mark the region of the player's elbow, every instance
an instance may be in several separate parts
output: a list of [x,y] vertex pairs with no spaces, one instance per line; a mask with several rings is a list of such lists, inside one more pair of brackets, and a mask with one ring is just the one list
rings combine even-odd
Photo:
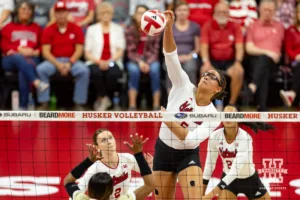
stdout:
[[71,174],[68,174],[64,179],[64,186],[65,186],[70,183],[74,182],[74,181]]

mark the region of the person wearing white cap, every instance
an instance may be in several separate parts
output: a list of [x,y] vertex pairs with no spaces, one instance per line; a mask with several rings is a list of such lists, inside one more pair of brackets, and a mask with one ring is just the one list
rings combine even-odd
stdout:
[[[88,195],[84,194],[84,192],[80,190],[77,184],[75,183],[77,179],[81,177],[88,168],[95,162],[99,160],[103,159],[102,152],[94,145],[88,145],[89,153],[89,157],[87,158],[78,165],[65,177],[64,181],[64,185],[70,197],[74,200],[108,200],[113,192],[113,187],[116,181],[107,173],[100,172],[93,175],[90,179],[88,185]],[[133,152],[136,160],[140,169],[140,173],[142,176],[144,181],[144,185],[131,192],[120,196],[117,200],[142,200],[146,198],[155,188],[155,183],[153,175],[151,170],[143,155],[142,150],[143,146],[148,140],[148,138],[144,139],[142,135],[140,137],[137,133],[136,135],[131,137],[133,144],[129,144],[128,142],[124,142]]]

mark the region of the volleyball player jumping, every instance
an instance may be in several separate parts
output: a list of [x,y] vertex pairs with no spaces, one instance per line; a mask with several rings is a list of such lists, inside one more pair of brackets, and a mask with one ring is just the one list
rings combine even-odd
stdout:
[[[209,193],[202,198],[205,199],[211,199],[218,194],[218,199],[228,200],[237,199],[237,195],[241,193],[245,194],[248,199],[258,199],[269,200],[270,196],[260,179],[255,169],[253,162],[253,149],[251,136],[244,130],[240,128],[238,122],[223,122],[224,127],[213,132],[209,139],[207,155],[203,176],[204,194],[208,183],[215,168],[218,154],[221,156],[223,164],[223,174],[220,183]],[[273,126],[263,123],[246,123],[242,122],[239,124],[244,124],[252,129],[256,132],[259,130],[268,130],[273,129]],[[237,112],[236,108],[232,106],[226,106],[224,110],[226,112]]]
[[[109,200],[113,195],[114,189],[114,185],[117,185],[117,180],[112,177],[106,172],[100,172],[93,174],[88,183],[88,197],[84,192],[80,190],[78,186],[75,182],[78,178],[82,176],[85,171],[95,162],[104,159],[103,155],[97,146],[93,145],[88,145],[89,151],[89,157],[82,162],[78,165],[65,177],[64,182],[65,187],[70,197],[74,200]],[[144,185],[140,187],[133,192],[128,192],[117,199],[119,200],[143,200],[155,189],[155,184],[153,176],[150,168],[143,155],[142,151],[143,145],[148,139],[143,140],[143,136],[139,137],[137,133],[135,136],[131,136],[133,144],[125,143],[133,152],[136,160],[140,169],[140,172],[142,176],[144,181]]]
[[[190,131],[194,130],[197,126],[201,128],[196,130],[203,132],[203,138],[208,138],[210,132],[211,132],[220,124],[217,122],[193,122],[189,121],[180,124],[174,123],[174,127],[168,127],[169,123],[162,123],[161,126],[159,136],[156,142],[153,166],[154,175],[157,186],[155,191],[156,199],[175,199],[175,188],[177,177],[178,179],[185,199],[201,199],[202,195],[202,172],[199,155],[199,140],[189,140],[189,137],[195,135],[193,132],[185,132],[184,128],[188,128]],[[175,42],[173,36],[172,28],[174,21],[174,15],[172,11],[165,11],[167,22],[164,33],[163,45],[165,58],[168,74],[172,84],[172,88],[169,95],[168,100],[167,110],[173,112],[192,112],[207,113],[218,112],[212,103],[212,99],[222,98],[225,93],[226,79],[222,74],[215,70],[211,70],[203,74],[197,88],[191,83],[187,75],[180,65]],[[177,136],[182,134],[182,138]]]

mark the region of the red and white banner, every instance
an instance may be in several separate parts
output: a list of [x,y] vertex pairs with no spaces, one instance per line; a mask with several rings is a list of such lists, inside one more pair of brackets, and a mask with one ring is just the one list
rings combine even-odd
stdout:
[[[104,122],[100,120],[97,122],[86,122],[32,121],[0,121],[0,200],[32,200],[69,199],[63,185],[63,179],[70,171],[75,166],[85,158],[88,154],[85,144],[92,143],[92,137],[95,130],[101,128],[106,128],[110,130],[116,139],[118,152],[129,152],[123,142],[124,140],[128,140],[130,134],[139,133],[150,139],[145,146],[144,152],[154,154],[154,146],[159,132],[160,122]],[[259,174],[270,193],[272,199],[300,199],[300,133],[300,123],[273,123],[276,128],[274,131],[255,134],[250,133],[253,139],[254,159],[255,166]],[[200,144],[200,156],[202,165],[204,168],[207,149],[207,141]],[[213,176],[212,182],[216,184],[221,176],[221,163],[218,159],[217,167]],[[133,175],[137,177],[131,181],[132,189],[134,189],[143,183],[138,173]],[[182,193],[178,185],[176,199],[183,199]],[[243,195],[239,199],[246,199]]]
[[146,122],[169,121],[189,121],[187,120],[195,121],[236,121],[240,122],[245,121],[270,122],[300,122],[300,112],[233,112],[227,113],[223,112],[211,113],[180,112],[91,112],[79,112],[57,111],[49,111],[45,112],[37,111],[0,111],[0,121],[11,121],[15,120],[30,121],[101,121],[112,122],[116,121],[129,122]]

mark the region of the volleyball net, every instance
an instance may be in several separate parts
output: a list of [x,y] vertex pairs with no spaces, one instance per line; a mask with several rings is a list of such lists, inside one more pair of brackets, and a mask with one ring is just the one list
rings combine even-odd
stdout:
[[[111,131],[116,140],[117,152],[122,153],[131,153],[123,143],[132,134],[138,133],[149,138],[143,149],[144,153],[154,154],[154,146],[159,133],[161,121],[228,121],[267,122],[275,126],[275,130],[254,134],[249,130],[249,134],[253,137],[253,161],[260,177],[270,194],[272,199],[300,199],[300,113],[294,112],[262,113],[258,112],[248,113],[184,113],[137,112],[19,112],[0,111],[0,200],[15,200],[24,199],[28,200],[69,199],[63,185],[63,178],[79,163],[89,155],[85,144],[93,144],[93,134],[97,129],[105,128]],[[222,163],[219,157],[215,170],[208,186],[208,191],[219,182],[222,174]],[[133,190],[143,184],[142,179],[138,173],[132,172],[132,178],[128,187]],[[202,167],[206,166],[207,140],[200,144],[200,156]],[[176,199],[184,199],[179,184],[176,190]],[[238,199],[247,199],[242,194]],[[155,199],[151,194],[148,199]]]

